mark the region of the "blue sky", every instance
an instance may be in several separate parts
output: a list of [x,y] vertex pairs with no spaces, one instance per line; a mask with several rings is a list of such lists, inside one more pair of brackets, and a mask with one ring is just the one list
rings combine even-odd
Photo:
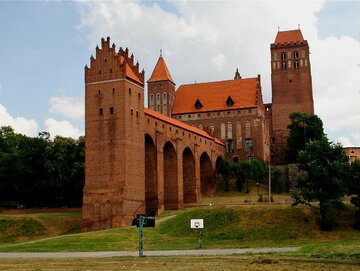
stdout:
[[[146,72],[147,79],[151,73],[161,48],[172,75],[178,86],[185,83],[231,79],[237,66],[243,77],[253,77],[261,74],[264,100],[271,102],[269,51],[269,45],[274,40],[278,26],[283,30],[297,28],[299,23],[304,36],[310,43],[315,105],[315,112],[323,119],[326,131],[331,140],[339,140],[345,145],[360,145],[360,105],[360,86],[359,81],[360,47],[360,1],[301,1],[273,2],[243,1],[221,3],[214,1],[208,2],[176,1],[155,2],[151,1],[103,2],[42,1],[14,2],[0,1],[0,31],[1,35],[0,52],[0,125],[11,125],[19,132],[35,136],[39,131],[48,130],[53,136],[57,134],[76,137],[84,133],[83,107],[84,87],[83,70],[100,39],[109,35],[117,46],[129,47]],[[337,98],[340,92],[341,99]]]

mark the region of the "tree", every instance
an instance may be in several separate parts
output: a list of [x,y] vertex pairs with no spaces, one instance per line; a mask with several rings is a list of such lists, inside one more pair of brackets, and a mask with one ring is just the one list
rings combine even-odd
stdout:
[[233,162],[230,161],[226,159],[222,159],[219,164],[218,173],[222,176],[225,186],[225,191],[228,192],[229,190],[229,183],[230,179],[234,176],[233,171]]
[[352,195],[351,199],[351,203],[356,207],[358,208],[356,215],[355,225],[354,225],[356,229],[360,229],[360,160],[355,160],[351,165],[350,175],[348,187],[349,187],[349,195]]
[[255,181],[259,183],[263,181],[263,180],[266,175],[266,170],[265,163],[262,161],[255,159],[249,161],[242,160],[235,164],[234,170],[236,178],[236,183],[239,190],[241,190],[244,183],[246,182],[247,186],[246,187],[246,193],[249,193],[249,181]]
[[319,225],[322,230],[331,230],[336,223],[332,213],[334,209],[342,204],[340,197],[346,193],[346,181],[348,177],[349,163],[341,145],[330,143],[325,136],[320,140],[315,140],[307,143],[304,150],[300,151],[298,158],[300,164],[299,168],[307,173],[298,179],[297,184],[297,191],[293,196],[294,200],[294,205],[301,203],[313,206],[313,202],[318,201],[320,214]]
[[297,157],[300,150],[304,150],[306,143],[312,140],[319,140],[325,136],[323,128],[323,124],[320,118],[316,115],[309,115],[305,113],[294,112],[289,115],[291,122],[291,124],[287,126],[289,130],[288,147],[286,155],[286,159],[288,163],[297,163],[298,161]]

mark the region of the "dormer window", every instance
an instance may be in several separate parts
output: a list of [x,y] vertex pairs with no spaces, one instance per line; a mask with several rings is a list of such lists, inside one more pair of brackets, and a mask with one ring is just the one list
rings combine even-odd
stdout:
[[201,103],[199,99],[197,99],[195,103],[195,108],[197,109],[201,109],[203,105]]
[[232,99],[230,95],[227,99],[226,104],[229,106],[233,106],[234,105],[234,101]]

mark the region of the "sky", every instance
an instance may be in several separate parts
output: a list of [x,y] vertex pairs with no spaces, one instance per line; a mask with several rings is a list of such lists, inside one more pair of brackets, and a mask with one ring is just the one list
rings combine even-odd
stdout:
[[84,134],[84,66],[90,63],[90,55],[95,55],[95,46],[101,43],[101,38],[109,36],[117,47],[128,47],[145,71],[146,80],[150,76],[161,51],[177,87],[186,83],[215,81],[232,79],[237,67],[243,78],[261,76],[261,80],[264,102],[271,102],[270,44],[274,42],[278,29],[282,31],[300,28],[310,47],[310,54],[315,112],[323,121],[325,130],[330,140],[340,142],[345,146],[360,146],[360,1],[298,1],[294,0],[282,1],[182,1],[0,1],[0,126],[9,125],[18,133],[36,137],[40,131],[48,131],[52,137],[59,135],[76,138]]

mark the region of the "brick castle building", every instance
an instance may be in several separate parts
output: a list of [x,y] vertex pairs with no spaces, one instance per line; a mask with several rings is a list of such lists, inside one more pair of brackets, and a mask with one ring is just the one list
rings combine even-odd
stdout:
[[253,78],[242,78],[237,70],[233,80],[182,85],[175,92],[175,83],[161,54],[148,81],[148,108],[144,108],[144,95],[145,73],[139,70],[139,63],[134,63],[134,57],[127,48],[115,52],[115,44],[110,45],[110,38],[102,39],[101,48],[96,47],[96,57],[90,56],[90,67],[85,66],[85,182],[83,202],[83,231],[128,226],[136,214],[143,213],[155,215],[166,209],[180,209],[187,203],[197,202],[203,196],[211,195],[216,189],[215,171],[219,160],[225,156],[234,160],[258,158],[266,161],[270,160],[278,164],[284,163],[288,132],[289,114],[295,111],[313,114],[312,89],[308,42],[304,40],[300,30],[278,32],[274,42],[271,46],[272,88],[272,104],[263,104],[260,75]]

